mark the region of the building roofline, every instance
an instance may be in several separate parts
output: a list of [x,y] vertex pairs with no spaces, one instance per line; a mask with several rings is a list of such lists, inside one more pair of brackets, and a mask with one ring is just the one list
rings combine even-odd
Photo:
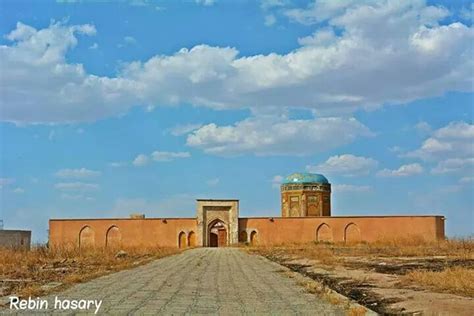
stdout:
[[8,229],[0,229],[0,232],[25,232],[31,233],[31,230],[24,230]]
[[121,218],[52,218],[48,220],[51,221],[92,221],[113,220],[195,220],[198,218],[194,217],[182,217],[178,218],[174,217],[151,218],[130,218],[125,217]]
[[357,215],[353,216],[311,216],[293,217],[269,216],[247,217],[239,217],[239,219],[271,219],[269,218],[278,219],[313,219],[322,218],[326,219],[337,218],[383,218],[406,217],[438,217],[445,218],[445,216],[443,215]]
[[[299,219],[315,219],[348,218],[380,218],[413,217],[434,217],[445,218],[445,215],[358,215],[356,216],[318,216],[290,217],[268,216],[246,217],[240,217],[237,219],[280,219],[284,220]],[[197,220],[197,217],[182,217],[178,218],[170,217],[163,217],[161,218],[53,218],[48,221],[97,221],[112,220],[116,221],[129,220]],[[6,231],[28,231],[26,230],[3,230]]]
[[222,201],[226,202],[227,201],[231,201],[235,202],[236,200],[238,203],[239,199],[196,199],[196,201],[215,201],[217,202]]

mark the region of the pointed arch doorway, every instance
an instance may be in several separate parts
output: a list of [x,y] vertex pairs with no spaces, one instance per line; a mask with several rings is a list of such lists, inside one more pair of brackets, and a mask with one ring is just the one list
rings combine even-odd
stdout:
[[216,220],[212,222],[211,222],[208,229],[209,233],[209,246],[212,247],[222,247],[227,246],[227,231],[226,226],[224,222],[220,220]]

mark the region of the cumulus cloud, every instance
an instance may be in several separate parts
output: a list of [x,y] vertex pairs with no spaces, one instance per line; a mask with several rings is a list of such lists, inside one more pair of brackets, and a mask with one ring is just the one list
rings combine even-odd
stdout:
[[196,124],[190,124],[178,125],[174,127],[169,130],[172,135],[175,136],[179,136],[187,134],[201,127],[203,125],[199,123]]
[[79,182],[61,182],[63,183],[59,183],[55,184],[55,188],[58,190],[63,191],[96,191],[100,189],[100,187],[98,184]]
[[185,103],[217,109],[282,107],[303,107],[328,116],[365,109],[371,109],[387,104],[403,103],[422,98],[441,95],[449,91],[472,91],[473,53],[472,41],[474,36],[473,28],[459,22],[440,24],[450,12],[441,7],[429,6],[421,2],[388,1],[316,1],[313,10],[287,12],[295,20],[307,23],[328,20],[324,30],[314,29],[312,34],[299,40],[301,46],[285,54],[271,53],[267,55],[240,56],[237,48],[200,45],[188,49],[184,48],[171,55],[156,55],[147,60],[131,62],[123,65],[114,76],[100,76],[88,73],[81,64],[74,64],[66,61],[66,53],[75,47],[80,36],[96,34],[93,25],[69,25],[54,23],[42,30],[20,23],[6,37],[11,43],[0,46],[0,65],[3,71],[0,81],[2,111],[0,115],[1,120],[22,123],[64,123],[96,120],[125,113],[133,106],[148,108],[159,105],[173,105]]
[[226,126],[218,126],[213,123],[203,126],[187,136],[187,145],[202,150],[207,153],[224,156],[251,153],[258,155],[304,155],[324,151],[354,141],[357,137],[373,135],[368,128],[353,118],[319,118],[308,120],[293,120],[264,116],[266,117],[254,117],[238,122],[234,125]]
[[135,166],[139,167],[144,166],[148,164],[149,160],[148,156],[144,154],[140,154],[133,160],[132,164]]
[[470,170],[470,172],[474,171],[474,158],[452,158],[445,160],[438,162],[438,164],[430,171],[434,174],[442,174],[463,171]]
[[446,126],[434,131],[430,138],[425,140],[419,149],[408,153],[403,156],[420,158],[424,160],[436,160],[450,158],[465,158],[474,156],[474,149],[473,145],[474,141],[474,125],[462,121],[460,122],[451,122]]
[[85,168],[81,168],[79,169],[62,169],[56,172],[54,176],[61,178],[87,178],[100,176],[101,172],[87,169]]
[[364,192],[368,192],[372,190],[372,188],[373,187],[364,185],[364,186],[355,185],[345,184],[335,184],[337,185],[332,185],[332,190],[334,193],[341,192],[356,192],[360,193]]
[[412,164],[408,164],[400,166],[398,169],[390,170],[392,169],[386,169],[380,170],[377,174],[377,176],[382,177],[405,177],[420,174],[423,172],[423,167],[418,163],[414,163]]
[[318,173],[339,174],[346,176],[366,175],[370,173],[371,170],[377,167],[378,163],[375,159],[360,156],[356,156],[351,154],[344,154],[330,157],[323,163],[316,165],[310,165],[305,168],[310,172]]
[[422,144],[420,148],[402,155],[402,157],[417,158],[427,161],[437,162],[436,166],[430,172],[434,174],[442,174],[456,172],[473,172],[474,168],[474,137],[474,125],[462,121],[457,122],[451,122],[447,125],[434,131]]

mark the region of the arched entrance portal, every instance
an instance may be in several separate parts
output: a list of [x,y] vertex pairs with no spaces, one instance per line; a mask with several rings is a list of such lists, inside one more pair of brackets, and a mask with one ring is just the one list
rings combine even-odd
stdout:
[[216,220],[209,225],[209,246],[212,247],[222,247],[227,245],[227,230],[225,225],[222,221],[218,220]]

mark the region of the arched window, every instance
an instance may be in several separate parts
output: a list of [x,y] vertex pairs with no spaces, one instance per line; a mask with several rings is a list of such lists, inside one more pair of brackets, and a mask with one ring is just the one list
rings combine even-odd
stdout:
[[192,230],[190,233],[189,231],[188,238],[188,246],[191,247],[195,247],[196,245],[196,237],[194,232]]
[[187,244],[186,240],[187,242],[186,233],[184,232],[180,232],[178,238],[178,244],[179,248],[186,248]]

